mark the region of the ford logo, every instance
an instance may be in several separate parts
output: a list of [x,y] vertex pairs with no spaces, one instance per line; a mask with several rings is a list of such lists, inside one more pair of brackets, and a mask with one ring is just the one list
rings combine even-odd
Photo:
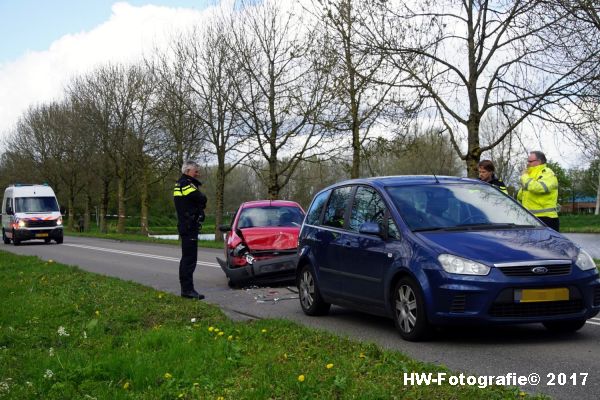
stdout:
[[546,274],[548,271],[549,270],[545,267],[542,266],[538,267],[533,267],[531,271],[536,274]]

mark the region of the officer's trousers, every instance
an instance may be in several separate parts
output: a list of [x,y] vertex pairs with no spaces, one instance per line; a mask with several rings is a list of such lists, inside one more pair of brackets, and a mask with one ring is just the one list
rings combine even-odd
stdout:
[[194,290],[193,274],[195,270],[197,261],[198,241],[198,237],[197,233],[192,235],[182,235],[181,238],[182,255],[179,266],[179,276],[182,292],[188,292]]

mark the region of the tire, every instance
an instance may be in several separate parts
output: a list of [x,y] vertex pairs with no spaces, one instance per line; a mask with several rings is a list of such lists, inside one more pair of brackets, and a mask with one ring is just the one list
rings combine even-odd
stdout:
[[16,238],[16,235],[13,229],[13,239],[12,239],[14,247],[15,246],[19,246],[21,244],[21,240]]
[[329,311],[331,305],[323,300],[314,276],[314,270],[310,265],[306,264],[301,268],[299,275],[297,277],[297,282],[300,304],[304,313],[311,316],[326,315]]
[[44,241],[46,244],[50,243],[51,241],[51,239],[49,238],[45,238]]
[[56,239],[55,240],[57,244],[62,244],[63,242],[63,238],[62,236]]
[[424,300],[420,285],[410,277],[406,277],[399,280],[396,285],[392,297],[392,309],[394,313],[394,322],[402,338],[408,341],[419,341],[427,338],[431,332],[430,325],[428,321],[424,304]]
[[582,328],[585,324],[586,320],[572,320],[570,321],[548,321],[543,323],[546,329],[552,332],[563,333],[570,333],[575,332]]
[[6,236],[4,229],[2,231],[2,237],[4,244],[9,244],[11,243],[11,239]]

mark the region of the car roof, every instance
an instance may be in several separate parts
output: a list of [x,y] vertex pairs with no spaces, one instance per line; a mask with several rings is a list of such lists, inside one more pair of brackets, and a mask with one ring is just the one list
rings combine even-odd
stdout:
[[284,206],[301,208],[299,204],[293,201],[283,200],[256,200],[254,201],[250,201],[242,203],[240,207],[243,208],[261,207],[270,206],[279,207]]
[[366,184],[382,188],[389,186],[417,185],[430,184],[445,184],[468,183],[483,183],[476,179],[461,177],[446,176],[426,175],[400,175],[398,176],[385,176],[365,178],[355,179],[339,182],[323,189],[323,191],[340,186],[362,184]]

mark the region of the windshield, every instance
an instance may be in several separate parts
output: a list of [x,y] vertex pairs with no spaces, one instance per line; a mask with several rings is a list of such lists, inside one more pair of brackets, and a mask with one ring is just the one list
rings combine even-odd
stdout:
[[237,228],[262,227],[268,226],[291,227],[297,227],[301,226],[304,216],[302,210],[296,207],[291,207],[283,206],[279,207],[275,206],[268,206],[264,207],[255,207],[243,209],[240,215]]
[[517,203],[492,186],[487,185],[463,183],[465,184],[440,184],[388,187],[387,190],[400,214],[411,230],[428,230],[476,227],[480,228],[506,226],[528,226],[539,227],[543,225]]
[[16,197],[15,200],[15,212],[30,213],[38,213],[55,212],[59,211],[58,204],[55,197]]

